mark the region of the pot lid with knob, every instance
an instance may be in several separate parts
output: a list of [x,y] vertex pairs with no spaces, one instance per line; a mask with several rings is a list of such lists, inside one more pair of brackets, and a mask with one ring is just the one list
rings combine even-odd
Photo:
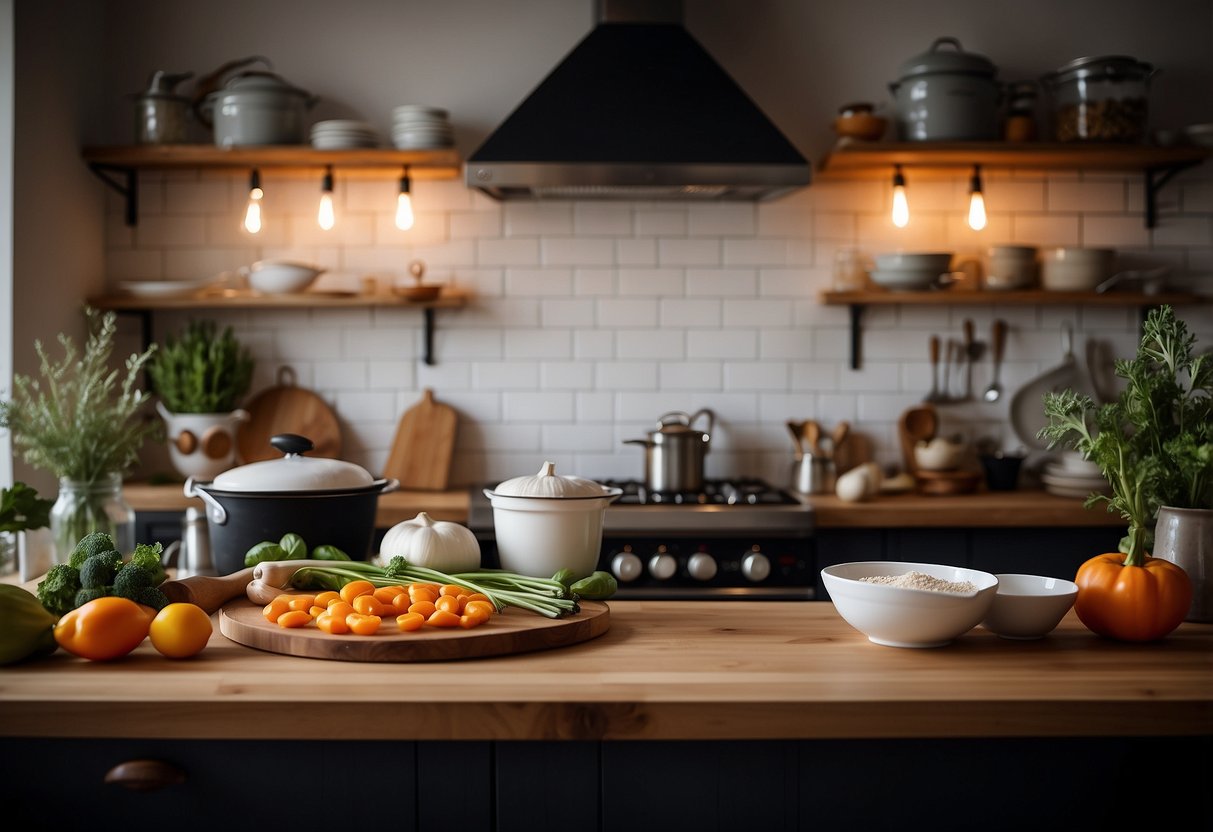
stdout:
[[269,442],[285,455],[281,459],[265,460],[233,468],[218,475],[210,485],[211,489],[238,493],[303,492],[361,489],[376,485],[376,480],[361,466],[341,460],[304,456],[314,446],[310,439],[294,434],[277,434]]

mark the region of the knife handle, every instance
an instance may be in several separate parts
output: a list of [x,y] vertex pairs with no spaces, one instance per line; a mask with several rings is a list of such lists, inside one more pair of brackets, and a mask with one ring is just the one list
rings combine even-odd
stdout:
[[179,580],[165,581],[160,587],[171,602],[179,602],[192,603],[200,607],[209,614],[213,614],[228,601],[244,595],[247,587],[253,577],[253,568],[249,567],[226,576],[193,576]]

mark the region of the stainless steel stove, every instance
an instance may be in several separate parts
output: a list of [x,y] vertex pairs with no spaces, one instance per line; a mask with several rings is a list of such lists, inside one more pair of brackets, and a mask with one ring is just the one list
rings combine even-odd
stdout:
[[[701,492],[651,492],[641,482],[599,479],[600,484],[621,488],[624,494],[606,509],[602,550],[598,568],[614,573],[619,582],[618,599],[732,599],[813,600],[816,578],[813,510],[793,496],[758,479],[707,480]],[[492,509],[480,486],[472,489],[468,524],[481,543],[487,565],[497,565]]]

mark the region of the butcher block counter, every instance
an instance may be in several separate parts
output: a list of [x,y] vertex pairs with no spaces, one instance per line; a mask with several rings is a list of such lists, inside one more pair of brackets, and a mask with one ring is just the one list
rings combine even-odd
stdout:
[[87,663],[61,651],[46,659],[6,668],[0,674],[0,736],[249,739],[549,740],[760,739],[1213,735],[1213,625],[1186,624],[1159,644],[1127,644],[1095,637],[1071,613],[1049,638],[1025,642],[1003,640],[979,627],[944,648],[917,650],[876,646],[844,622],[830,603],[615,601],[607,633],[583,644],[513,656],[427,664],[320,661],[268,653],[237,645],[215,631],[207,650],[185,662],[164,659],[146,642],[127,658],[111,663]]

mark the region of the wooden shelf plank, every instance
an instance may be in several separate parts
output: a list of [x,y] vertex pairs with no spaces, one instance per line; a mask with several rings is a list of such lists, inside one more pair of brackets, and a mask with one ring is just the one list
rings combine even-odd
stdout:
[[230,296],[214,295],[186,295],[154,298],[129,295],[106,295],[89,298],[88,303],[96,308],[119,311],[132,311],[186,309],[308,308],[395,307],[420,309],[459,308],[467,304],[467,297],[461,294],[445,295],[431,301],[420,302],[401,297],[385,295],[332,295],[305,292],[291,295],[256,295],[243,293]]
[[376,148],[321,150],[302,145],[223,148],[208,144],[180,144],[176,145],[142,145],[86,147],[82,157],[91,165],[152,170],[191,169],[237,169],[264,168],[306,170],[320,170],[330,165],[347,171],[354,169],[370,172],[386,172],[399,173],[406,164],[414,178],[457,178],[463,162],[455,149],[403,150]]
[[1097,293],[1093,292],[1029,291],[946,291],[901,292],[872,290],[843,292],[825,291],[818,296],[824,305],[1028,305],[1055,305],[1076,304],[1111,307],[1116,306],[1145,307],[1165,304],[1174,306],[1207,303],[1213,298],[1190,293],[1169,292],[1154,294],[1127,292]]
[[1107,144],[1039,143],[1012,144],[993,142],[940,143],[932,142],[849,142],[839,142],[819,165],[818,179],[848,179],[866,176],[887,176],[895,164],[920,170],[968,168],[978,165],[988,168],[1016,168],[1050,170],[1102,170],[1143,171],[1187,166],[1201,162],[1213,153],[1209,148],[1198,146],[1157,147],[1144,145]]

